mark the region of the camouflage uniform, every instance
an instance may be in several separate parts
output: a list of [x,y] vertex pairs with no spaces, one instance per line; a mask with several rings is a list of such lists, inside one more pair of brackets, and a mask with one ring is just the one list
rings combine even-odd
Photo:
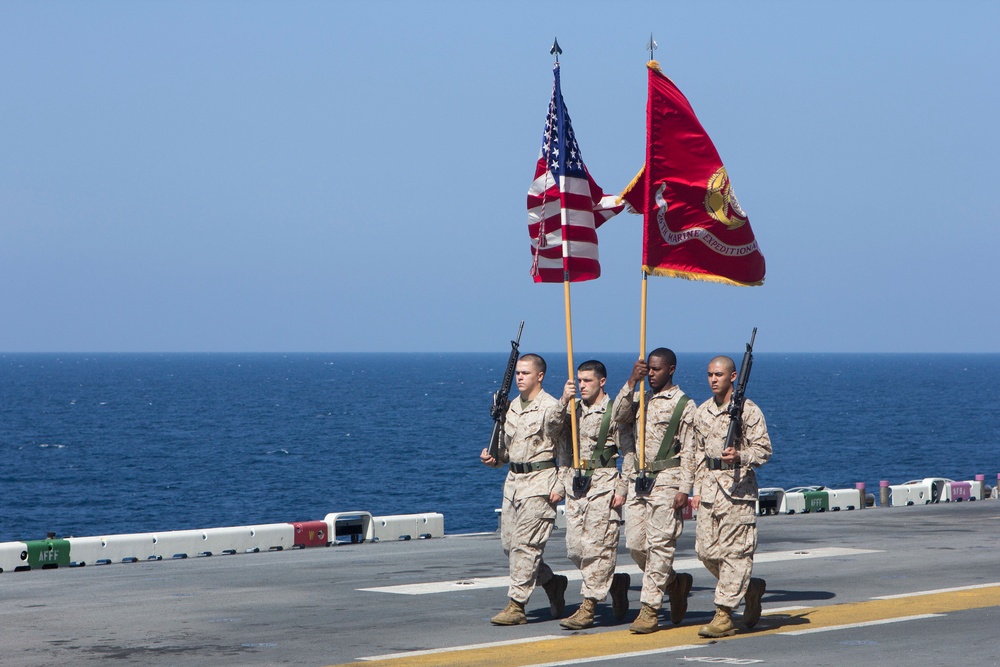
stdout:
[[[676,542],[683,530],[681,511],[673,509],[674,496],[679,492],[691,494],[696,464],[691,436],[695,405],[690,400],[682,412],[674,443],[680,443],[680,465],[660,471],[656,476],[653,488],[648,495],[640,496],[634,492],[637,463],[636,445],[624,453],[623,466],[631,490],[625,505],[625,521],[626,545],[633,559],[643,572],[643,583],[640,601],[654,609],[661,608],[664,592],[675,578],[673,564]],[[647,392],[645,411],[645,460],[647,465],[655,459],[677,403],[685,393],[675,385],[654,394]],[[614,419],[621,423],[637,420],[633,405],[633,393],[626,384],[615,399]]]
[[[567,442],[567,450],[561,459],[567,462],[563,472],[566,491],[566,539],[567,555],[582,573],[582,597],[602,601],[608,594],[616,566],[621,520],[621,509],[612,509],[611,504],[615,493],[626,497],[628,484],[619,472],[616,462],[619,455],[613,455],[607,467],[594,468],[588,490],[578,496],[573,489],[573,479],[576,472],[570,465],[572,458],[571,443]],[[591,460],[605,413],[612,408],[609,396],[605,395],[602,401],[589,407],[576,400],[580,448],[579,457],[583,463]],[[605,447],[616,445],[619,449],[633,447],[631,424],[622,425],[611,420]],[[565,409],[566,423],[569,428],[569,412]]]
[[[508,597],[522,603],[527,601],[536,585],[545,585],[553,576],[552,570],[542,559],[543,551],[553,528],[556,514],[556,505],[550,502],[549,495],[553,491],[565,497],[562,479],[554,466],[542,470],[520,473],[510,470],[505,480],[501,513],[501,540],[504,551],[509,557],[510,583]],[[512,399],[506,418],[504,439],[500,449],[498,465],[509,462],[522,463],[541,463],[555,460],[557,451],[564,447],[565,432],[560,401],[543,391],[529,403],[522,407],[521,397]]]
[[697,409],[694,427],[698,463],[694,495],[701,497],[696,526],[696,553],[705,566],[718,580],[714,599],[715,605],[732,609],[738,606],[749,585],[757,541],[756,506],[758,491],[755,469],[767,462],[773,452],[764,417],[758,406],[748,399],[744,402],[742,434],[738,434],[735,445],[740,455],[738,483],[733,487],[736,469],[709,469],[708,459],[720,460],[729,426],[728,403],[719,407],[711,397]]

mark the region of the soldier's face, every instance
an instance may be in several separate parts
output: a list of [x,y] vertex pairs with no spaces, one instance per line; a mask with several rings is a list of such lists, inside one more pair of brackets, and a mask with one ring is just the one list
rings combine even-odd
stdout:
[[598,398],[606,382],[606,378],[599,377],[591,370],[578,371],[578,380],[581,396],[584,402],[591,405]]
[[737,375],[735,371],[730,370],[725,364],[718,362],[713,362],[708,367],[708,382],[711,390],[716,397],[725,397],[732,388]]
[[535,364],[530,360],[519,360],[516,365],[515,370],[516,385],[520,393],[525,394],[529,394],[536,388],[541,385],[542,379],[544,374],[536,368]]
[[648,368],[648,381],[651,389],[656,393],[665,387],[675,371],[675,366],[667,364],[665,359],[658,357],[650,357],[647,362]]

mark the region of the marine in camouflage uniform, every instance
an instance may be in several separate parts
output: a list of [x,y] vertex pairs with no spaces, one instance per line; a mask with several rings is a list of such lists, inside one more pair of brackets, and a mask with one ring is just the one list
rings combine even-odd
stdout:
[[[582,400],[576,403],[581,469],[580,474],[567,463],[573,460],[572,443],[567,441],[568,450],[560,458],[568,464],[561,468],[566,492],[566,539],[567,555],[582,573],[582,604],[574,614],[559,624],[573,631],[593,626],[596,604],[611,593],[613,616],[620,621],[628,613],[628,590],[632,581],[627,573],[615,573],[623,506],[627,492],[626,481],[619,472],[617,465],[619,447],[631,447],[632,429],[630,424],[618,424],[611,419],[611,400],[604,391],[607,373],[605,365],[595,359],[583,363],[577,368]],[[576,385],[568,379],[561,400],[568,429],[570,425],[569,401],[576,395]],[[574,479],[579,479],[583,488],[574,487]],[[603,429],[605,438],[599,441]]]
[[737,375],[734,361],[728,357],[715,357],[708,366],[708,380],[714,396],[699,407],[695,417],[694,436],[698,459],[694,504],[697,508],[696,553],[708,570],[718,579],[714,599],[716,614],[710,623],[699,630],[701,637],[719,637],[732,635],[737,631],[732,622],[732,611],[745,599],[743,623],[752,628],[760,618],[762,597],[766,589],[765,580],[751,577],[757,541],[756,512],[758,489],[755,469],[768,461],[773,452],[765,420],[758,406],[748,399],[744,401],[742,427],[732,448],[724,449],[730,422],[728,409]]
[[691,437],[695,405],[690,399],[682,409],[668,457],[660,462],[656,460],[676,407],[685,393],[671,382],[676,366],[676,355],[668,348],[658,348],[649,354],[648,361],[638,360],[628,381],[615,399],[614,418],[620,423],[631,423],[638,418],[634,391],[647,375],[651,389],[646,393],[644,456],[646,465],[656,476],[649,494],[636,493],[635,482],[638,475],[638,464],[635,446],[625,452],[622,472],[628,475],[629,495],[625,505],[626,545],[633,559],[643,571],[640,613],[629,629],[632,633],[644,634],[658,631],[658,614],[665,592],[669,595],[671,623],[682,623],[687,607],[687,598],[692,585],[691,574],[674,572],[673,563],[677,540],[683,532],[682,511],[692,490],[696,461]]
[[501,540],[503,548],[509,559],[509,601],[505,609],[491,619],[494,625],[514,625],[526,623],[525,605],[536,585],[542,585],[549,597],[551,614],[556,618],[563,616],[564,595],[568,582],[565,576],[555,574],[541,557],[554,525],[557,505],[565,495],[562,478],[556,466],[556,457],[565,438],[564,417],[559,401],[543,390],[541,385],[545,372],[545,362],[539,355],[527,354],[521,356],[515,367],[515,377],[520,396],[511,401],[504,425],[504,434],[497,459],[492,458],[485,448],[480,457],[484,464],[495,468],[509,462],[509,469],[504,486],[501,513]]

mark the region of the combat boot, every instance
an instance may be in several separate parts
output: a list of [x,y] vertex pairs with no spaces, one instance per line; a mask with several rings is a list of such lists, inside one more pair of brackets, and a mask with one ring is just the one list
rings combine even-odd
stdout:
[[629,603],[628,594],[631,584],[631,578],[629,574],[625,573],[619,573],[614,575],[610,589],[612,601],[612,610],[614,618],[618,621],[623,620],[627,614],[629,609]]
[[710,624],[701,627],[698,632],[698,636],[710,638],[719,638],[733,635],[737,631],[732,622],[731,616],[732,610],[726,607],[717,606],[715,615]]
[[578,630],[588,628],[593,626],[596,607],[596,600],[592,598],[585,598],[583,602],[576,612],[568,618],[561,621],[560,625],[564,628],[572,630]]
[[680,624],[684,619],[688,605],[688,596],[692,587],[693,581],[692,575],[685,573],[677,573],[674,579],[666,589],[669,596],[670,606],[670,620],[675,625]]
[[568,577],[556,574],[543,586],[550,603],[550,612],[554,618],[561,618],[565,607],[565,597],[564,595],[568,585]]
[[658,622],[658,610],[643,602],[639,614],[635,620],[629,627],[629,631],[634,634],[647,634],[655,632],[659,629]]
[[491,623],[495,625],[507,626],[523,624],[527,623],[524,607],[524,603],[510,599],[506,607],[499,613],[491,618]]
[[749,629],[756,625],[760,618],[762,610],[761,605],[761,599],[766,589],[766,584],[765,580],[758,578],[751,578],[744,599],[745,606],[743,616],[743,622]]

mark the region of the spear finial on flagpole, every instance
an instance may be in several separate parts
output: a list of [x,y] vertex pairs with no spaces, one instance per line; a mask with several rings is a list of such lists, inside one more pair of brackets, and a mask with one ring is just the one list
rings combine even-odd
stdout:
[[655,60],[654,59],[653,51],[657,49],[657,43],[653,40],[653,35],[651,32],[649,41],[647,45],[647,49],[649,50],[649,61]]
[[559,55],[563,52],[558,43],[557,38],[554,38],[554,42],[552,47],[549,53],[555,56],[555,61],[558,65],[559,59]]

